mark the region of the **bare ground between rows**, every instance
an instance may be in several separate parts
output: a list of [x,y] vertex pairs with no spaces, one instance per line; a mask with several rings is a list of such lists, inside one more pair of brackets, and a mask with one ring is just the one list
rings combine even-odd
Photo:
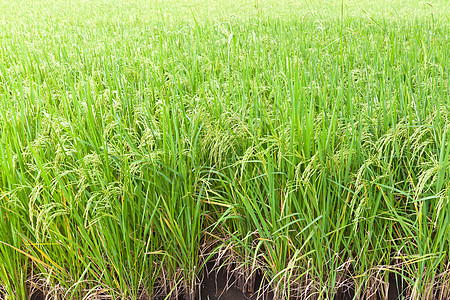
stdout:
[[[272,293],[262,292],[262,288],[268,284],[263,281],[261,274],[257,276],[254,285],[255,293],[244,293],[236,287],[236,281],[234,277],[227,275],[225,270],[205,272],[197,300],[273,300]],[[387,296],[387,300],[393,300],[402,299],[406,294],[406,283],[397,276],[391,273],[389,277],[389,286]],[[357,298],[355,292],[354,285],[350,284],[344,288],[342,287],[337,290],[334,300],[349,300]],[[29,300],[46,300],[45,295],[41,290],[29,290]],[[369,300],[385,300],[381,292],[376,292]],[[164,297],[158,297],[153,300],[164,300]],[[185,297],[180,296],[178,300],[185,300]],[[5,299],[4,295],[0,295],[0,299]]]

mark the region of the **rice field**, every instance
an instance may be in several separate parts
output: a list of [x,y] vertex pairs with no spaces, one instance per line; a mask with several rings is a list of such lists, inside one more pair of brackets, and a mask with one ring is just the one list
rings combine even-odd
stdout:
[[276,299],[334,299],[346,293],[350,299],[388,299],[395,283],[400,299],[450,299],[450,131],[450,5],[448,1],[290,0],[179,0],[155,1],[133,0],[1,0],[0,13],[0,300],[45,299],[199,299],[206,270],[225,272],[237,288],[248,294]]

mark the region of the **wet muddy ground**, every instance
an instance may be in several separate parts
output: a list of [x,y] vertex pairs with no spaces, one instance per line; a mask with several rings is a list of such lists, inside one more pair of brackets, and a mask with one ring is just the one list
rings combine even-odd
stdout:
[[[230,280],[224,273],[220,272],[216,275],[212,274],[205,279],[202,285],[201,295],[201,300],[255,300],[257,299],[272,300],[271,296],[266,294],[264,298],[259,298],[255,295],[245,294],[231,285]],[[389,277],[388,300],[397,300],[404,299],[405,293],[406,283],[395,275],[391,274]],[[355,290],[351,287],[343,289],[339,289],[335,295],[334,300],[351,300],[355,299]],[[381,300],[385,298],[380,293],[376,293],[371,300]],[[231,286],[227,286],[227,281]]]
[[[207,276],[206,275],[201,287],[201,295],[200,300],[260,300],[272,300],[271,295],[266,295],[258,298],[258,294],[245,294],[233,286],[234,280],[226,276],[225,272],[213,272]],[[388,300],[404,299],[405,293],[406,283],[393,274],[389,276]],[[339,289],[333,300],[350,300],[355,298],[355,290],[351,287],[344,289]],[[44,294],[40,291],[36,291],[28,298],[31,300],[44,300],[45,298]],[[373,300],[384,299],[383,298],[379,292],[372,298]],[[180,300],[184,299],[180,296]],[[2,299],[1,294],[0,299]]]
[[256,300],[258,295],[253,295],[245,294],[233,286],[227,286],[227,282],[229,285],[229,279],[224,273],[220,272],[217,274],[210,274],[204,281],[202,285],[201,296],[201,300],[249,300]]

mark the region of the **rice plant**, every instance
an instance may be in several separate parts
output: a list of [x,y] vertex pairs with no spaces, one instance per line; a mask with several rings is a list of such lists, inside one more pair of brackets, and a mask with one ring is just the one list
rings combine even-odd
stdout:
[[383,1],[213,1],[209,0],[157,1],[125,0],[27,1],[7,0],[0,2],[0,299],[29,299],[36,292],[48,299],[199,299],[207,262],[224,271],[242,292],[278,299],[331,299],[347,291],[354,299],[388,299],[394,288],[403,299],[448,299],[450,295],[450,165],[450,91],[449,4],[444,1],[423,2]]

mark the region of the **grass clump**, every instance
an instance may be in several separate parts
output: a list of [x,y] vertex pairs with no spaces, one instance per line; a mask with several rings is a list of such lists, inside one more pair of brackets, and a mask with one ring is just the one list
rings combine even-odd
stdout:
[[18,0],[1,2],[0,40],[0,299],[26,299],[35,289],[54,299],[154,299],[158,297],[196,299],[206,262],[213,260],[233,276],[241,290],[255,292],[256,274],[263,274],[264,286],[277,299],[329,299],[347,287],[358,297],[388,296],[393,277],[404,286],[403,295],[415,299],[445,299],[449,297],[449,231],[450,227],[449,176],[449,96],[448,5],[443,2],[394,3],[349,1],[334,3],[257,1],[253,3],[197,1],[167,1],[151,4],[140,1],[28,1],[17,11]]

